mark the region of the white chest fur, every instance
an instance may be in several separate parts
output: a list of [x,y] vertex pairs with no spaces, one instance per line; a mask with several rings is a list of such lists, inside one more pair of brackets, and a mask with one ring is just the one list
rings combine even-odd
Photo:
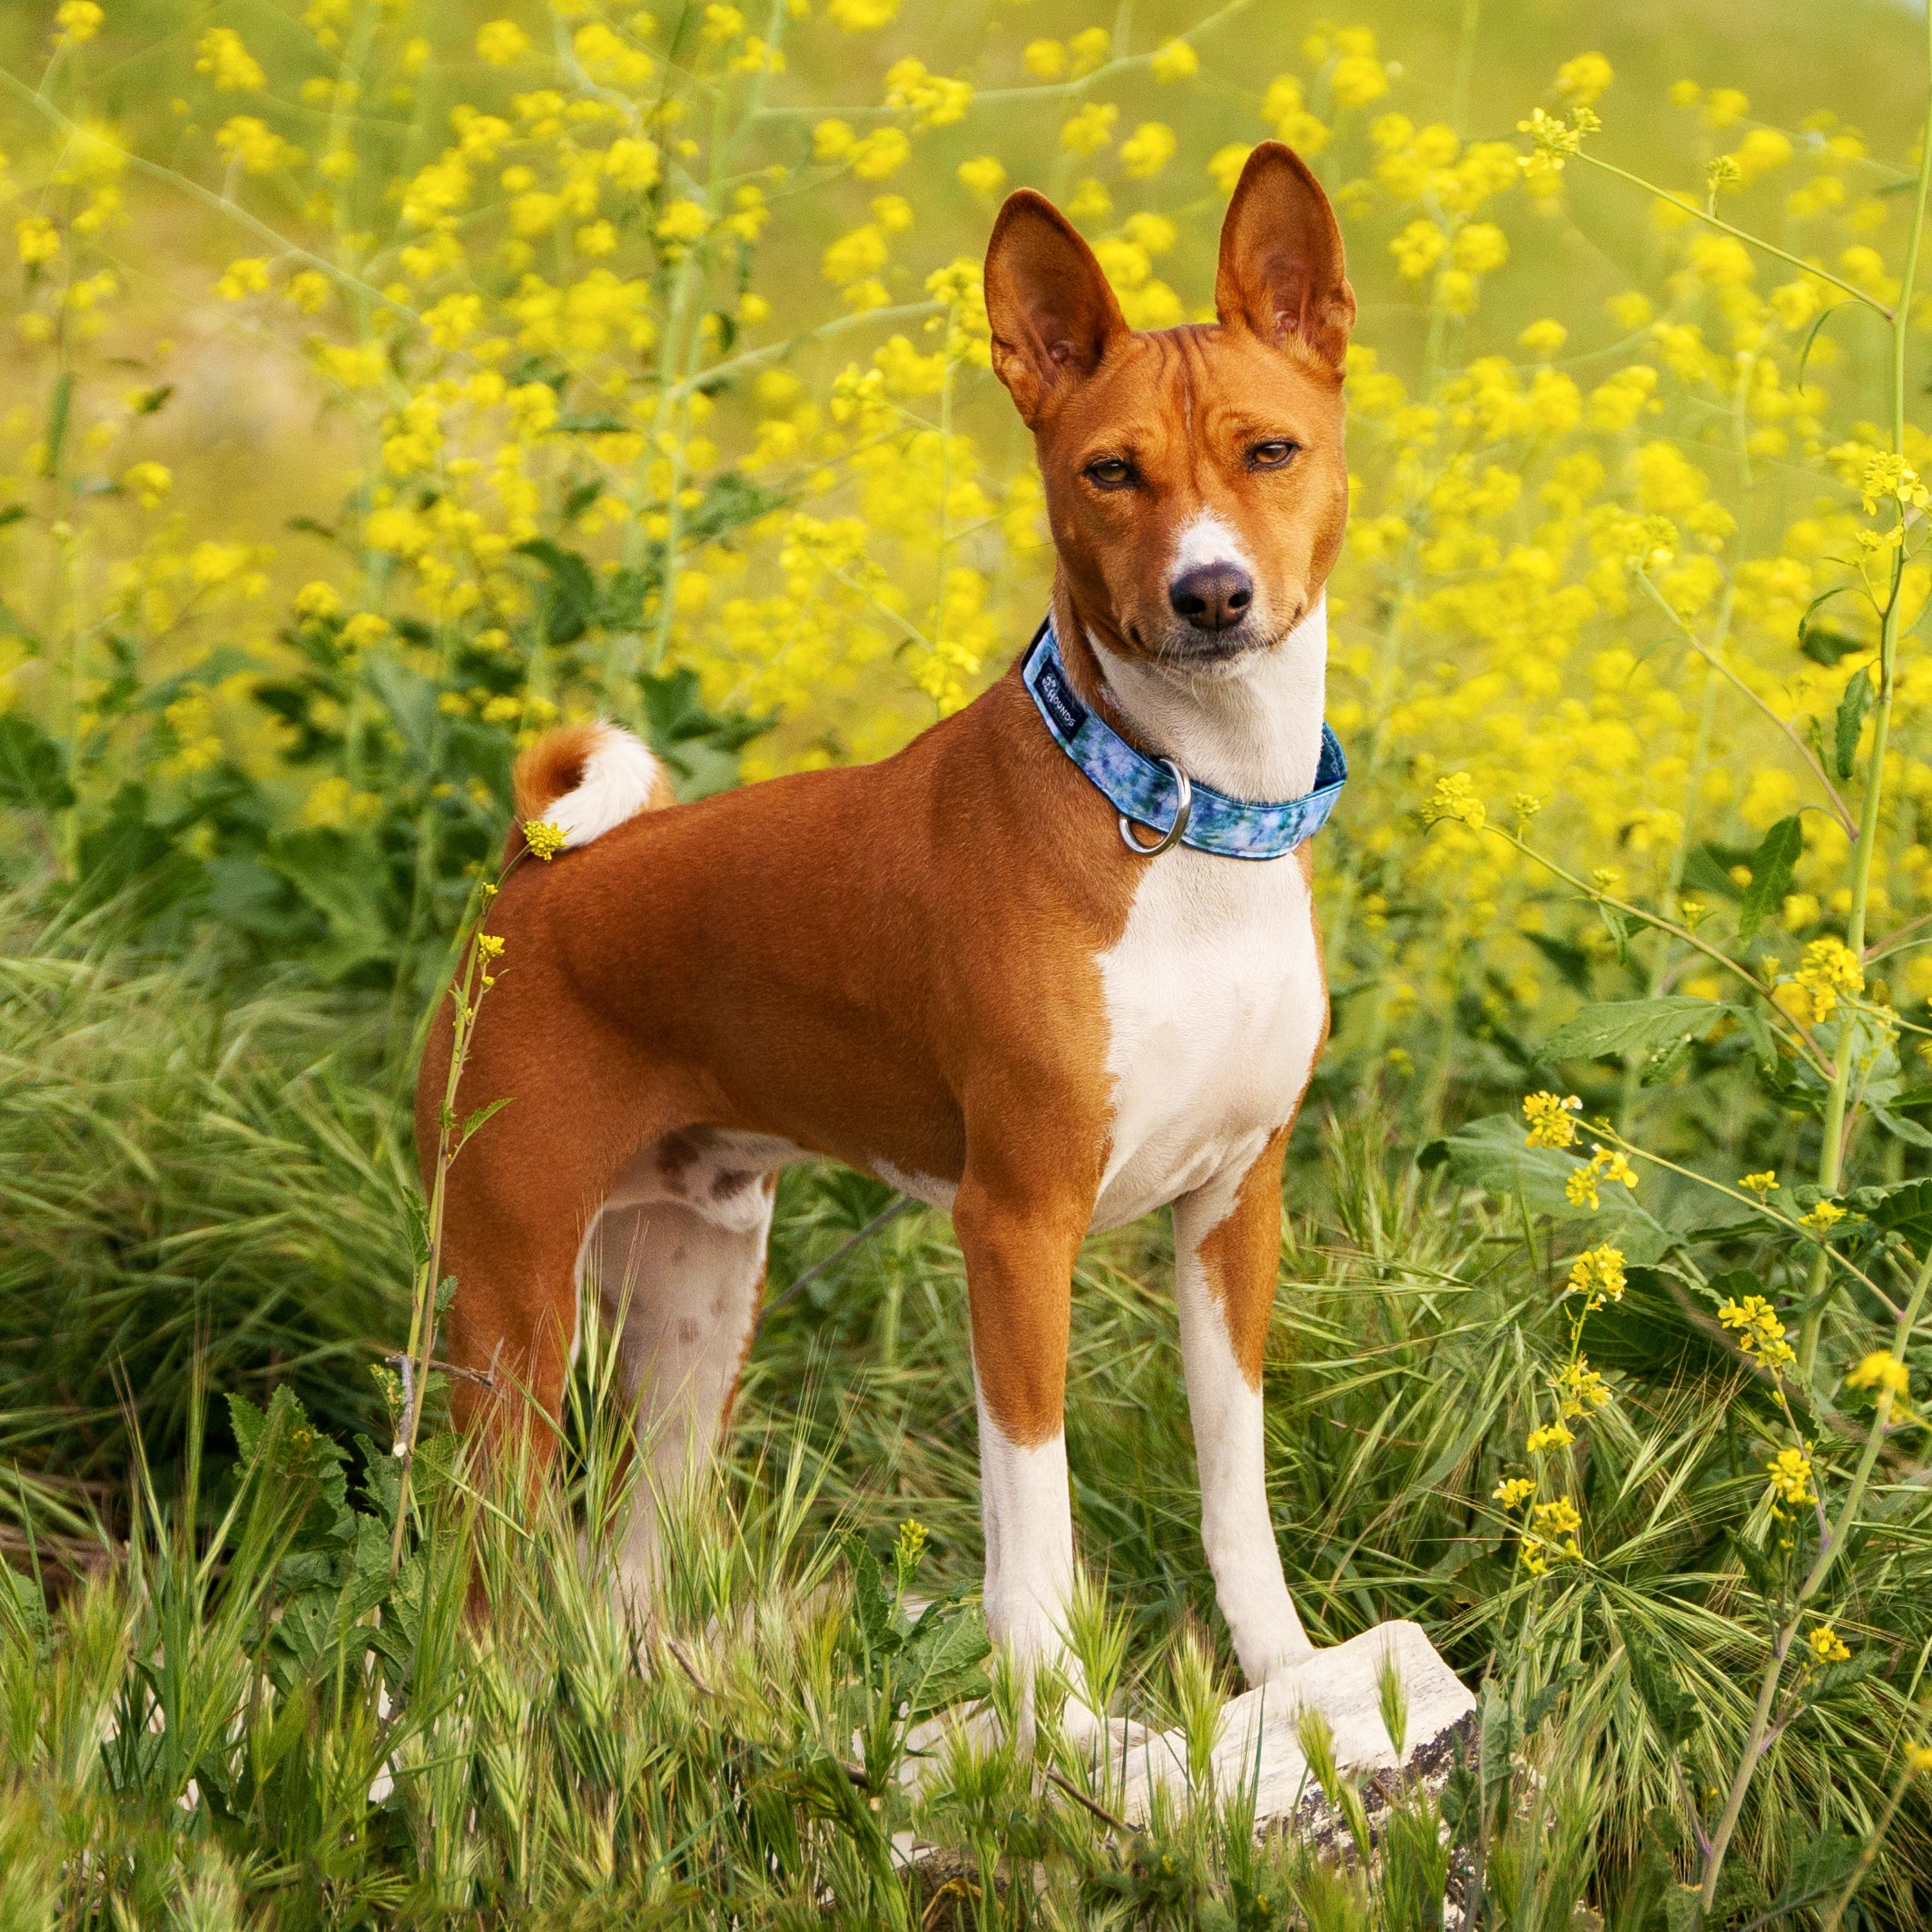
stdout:
[[[1326,999],[1308,888],[1297,858],[1246,862],[1178,847],[1148,862],[1120,939],[1101,959],[1114,1094],[1111,1147],[1094,1226],[1116,1227],[1249,1163],[1288,1117],[1306,1084],[1324,1025]],[[1234,796],[1265,800],[1299,795],[1312,788],[1319,754],[1326,648],[1325,602],[1318,600],[1299,626],[1278,645],[1218,674],[1187,679],[1116,656],[1094,640],[1110,691],[1148,748],[1178,760],[1191,776]]]
[[1287,1118],[1305,1085],[1322,1031],[1324,995],[1308,890],[1296,859],[1246,862],[1178,848],[1149,862],[1120,940],[1100,961],[1109,1028],[1109,1070],[1114,1083],[1110,1156],[1095,1216],[1096,1227],[1119,1227],[1226,1172],[1243,1170]]

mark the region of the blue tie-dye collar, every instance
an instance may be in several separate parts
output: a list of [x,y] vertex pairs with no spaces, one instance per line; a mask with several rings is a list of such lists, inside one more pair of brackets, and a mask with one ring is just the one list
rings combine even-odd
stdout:
[[[1158,833],[1172,826],[1178,801],[1178,786],[1166,765],[1135,749],[1080,699],[1068,677],[1050,616],[1030,646],[1023,666],[1022,679],[1055,741],[1123,816]],[[1325,721],[1315,789],[1302,797],[1277,803],[1252,803],[1231,798],[1194,782],[1191,809],[1180,843],[1196,850],[1235,858],[1266,861],[1286,855],[1315,834],[1327,822],[1346,777],[1346,759],[1336,736]]]

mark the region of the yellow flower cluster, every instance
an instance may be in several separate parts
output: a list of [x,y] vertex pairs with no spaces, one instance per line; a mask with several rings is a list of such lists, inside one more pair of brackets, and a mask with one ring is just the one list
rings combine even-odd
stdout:
[[1637,1177],[1624,1154],[1594,1143],[1590,1161],[1568,1174],[1565,1183],[1566,1197],[1572,1205],[1587,1205],[1593,1211],[1600,1209],[1600,1185],[1622,1184],[1633,1193],[1637,1187]]
[[1803,1450],[1796,1447],[1785,1447],[1766,1465],[1770,1493],[1780,1502],[1796,1507],[1815,1500],[1812,1461]]
[[1795,1353],[1785,1338],[1788,1331],[1772,1305],[1763,1296],[1747,1294],[1741,1301],[1728,1298],[1719,1308],[1719,1320],[1725,1328],[1736,1331],[1740,1350],[1775,1372],[1795,1362]]
[[1581,1111],[1582,1102],[1578,1096],[1561,1097],[1546,1090],[1526,1096],[1521,1106],[1529,1129],[1524,1145],[1533,1148],[1567,1148],[1578,1139],[1575,1115]]
[[1583,1315],[1594,1312],[1607,1302],[1621,1301],[1626,1288],[1623,1252],[1612,1246],[1604,1243],[1583,1251],[1572,1264],[1565,1293],[1583,1296]]

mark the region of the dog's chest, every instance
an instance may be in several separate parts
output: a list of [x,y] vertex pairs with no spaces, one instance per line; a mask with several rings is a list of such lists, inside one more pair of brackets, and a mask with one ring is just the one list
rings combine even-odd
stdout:
[[1201,853],[1182,847],[1148,862],[1120,939],[1100,960],[1109,1038],[1109,1070],[1113,1081],[1110,1153],[1094,1221],[1096,1227],[1119,1227],[1252,1159],[1290,1114],[1306,1085],[1326,1020],[1326,1000],[1307,882],[1296,857],[1255,862]]

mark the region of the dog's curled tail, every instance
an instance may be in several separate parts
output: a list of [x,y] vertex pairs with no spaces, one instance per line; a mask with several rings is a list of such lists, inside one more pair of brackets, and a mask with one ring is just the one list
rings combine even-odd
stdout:
[[509,838],[513,852],[520,842],[523,824],[547,823],[562,832],[562,850],[582,846],[643,812],[675,803],[675,794],[663,764],[634,734],[607,721],[596,720],[552,729],[518,755],[512,778],[517,823]]

